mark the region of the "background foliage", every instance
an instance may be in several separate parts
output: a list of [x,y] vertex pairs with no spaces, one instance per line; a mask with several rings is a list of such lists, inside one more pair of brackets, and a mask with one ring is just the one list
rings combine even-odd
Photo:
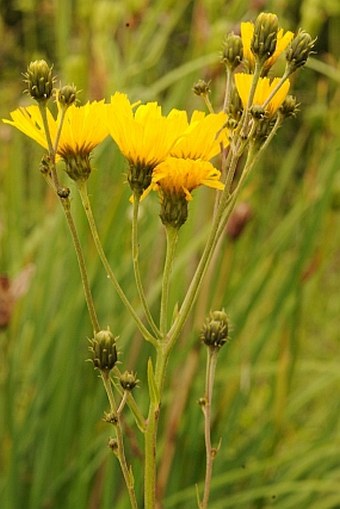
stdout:
[[[318,38],[317,54],[297,77],[294,86],[302,108],[299,117],[286,123],[258,165],[241,198],[251,212],[251,220],[237,237],[226,231],[193,315],[173,356],[161,426],[160,476],[166,493],[164,509],[195,507],[195,484],[203,481],[203,421],[197,401],[203,392],[204,356],[197,339],[200,326],[209,309],[225,307],[233,324],[232,341],[220,353],[214,402],[213,436],[216,444],[222,436],[222,446],[216,460],[210,509],[291,508],[328,509],[340,507],[339,352],[340,184],[339,171],[339,59],[340,7],[337,0],[272,1],[216,0],[72,0],[1,0],[0,37],[0,115],[4,117],[19,104],[27,104],[20,75],[29,61],[42,57],[53,63],[62,82],[73,82],[82,89],[81,100],[108,97],[116,90],[127,92],[132,99],[159,100],[165,108],[204,108],[190,90],[197,78],[212,79],[213,101],[218,109],[223,92],[223,71],[219,63],[220,44],[227,31],[236,30],[241,20],[253,19],[261,9],[278,13],[282,27],[294,30],[301,26]],[[128,504],[117,463],[106,446],[110,430],[100,419],[107,408],[104,392],[90,364],[85,362],[91,328],[82,296],[77,265],[61,210],[37,171],[42,150],[3,124],[0,129],[0,297],[2,328],[0,334],[0,496],[2,509],[126,509]],[[130,212],[123,160],[109,139],[96,152],[90,190],[105,249],[131,299],[136,299],[129,255],[130,235]],[[136,396],[143,406],[145,365],[150,349],[141,340],[113,291],[97,259],[75,192],[73,200],[101,322],[119,336],[122,366],[136,370],[142,384]],[[200,252],[211,207],[210,194],[200,189],[190,207],[190,219],[183,229],[175,271],[173,304],[182,297]],[[141,221],[141,256],[147,289],[157,312],[164,243],[156,197],[144,202]],[[131,456],[135,456],[137,487],[141,482],[140,443],[126,416]]]

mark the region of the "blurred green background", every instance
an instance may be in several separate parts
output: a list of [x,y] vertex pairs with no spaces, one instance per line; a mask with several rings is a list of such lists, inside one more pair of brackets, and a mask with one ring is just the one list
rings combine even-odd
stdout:
[[[203,393],[205,358],[197,339],[203,319],[211,309],[224,307],[230,316],[232,341],[220,352],[214,398],[213,443],[223,442],[215,463],[210,508],[336,509],[340,507],[339,351],[340,281],[340,154],[339,92],[340,4],[337,0],[228,0],[58,0],[1,0],[0,37],[0,114],[2,119],[19,105],[28,104],[21,75],[30,61],[42,57],[53,63],[59,80],[77,84],[81,100],[107,98],[117,90],[128,93],[131,99],[158,100],[166,112],[173,108],[204,108],[191,89],[198,78],[212,80],[212,100],[218,109],[223,97],[224,73],[218,59],[224,35],[263,10],[277,13],[284,29],[297,30],[300,26],[318,38],[317,53],[294,79],[294,91],[301,105],[298,117],[285,123],[251,177],[240,200],[250,219],[242,230],[227,229],[192,316],[173,355],[169,371],[160,432],[160,473],[165,509],[195,508],[195,483],[201,487],[204,476],[203,419],[197,401]],[[107,405],[103,388],[87,358],[91,328],[81,290],[78,268],[62,212],[38,171],[42,149],[5,124],[0,125],[0,509],[127,509],[129,505],[116,459],[106,446],[111,429],[101,420]],[[105,249],[126,292],[137,305],[129,255],[131,209],[124,173],[126,165],[109,139],[95,153],[89,189]],[[71,198],[87,260],[101,324],[119,335],[122,368],[135,369],[141,382],[135,397],[145,409],[145,365],[151,349],[144,344],[112,289],[97,258],[75,191]],[[190,218],[182,230],[174,276],[173,304],[182,298],[201,250],[212,204],[212,193],[198,190],[190,207]],[[140,226],[142,272],[154,314],[158,309],[160,275],[164,252],[164,236],[158,217],[157,199],[154,195],[143,203]],[[141,442],[126,411],[128,453],[135,465],[136,487],[140,494],[142,471]]]

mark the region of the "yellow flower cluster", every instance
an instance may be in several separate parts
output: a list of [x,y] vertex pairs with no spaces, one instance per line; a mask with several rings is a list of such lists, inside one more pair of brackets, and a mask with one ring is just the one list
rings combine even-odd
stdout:
[[[133,191],[140,197],[146,190],[163,188],[175,193],[183,193],[190,199],[190,191],[201,185],[206,185],[220,189],[224,186],[219,182],[220,172],[208,161],[220,151],[220,144],[228,139],[222,135],[227,116],[223,113],[205,115],[203,112],[195,111],[188,122],[187,112],[174,109],[166,116],[162,114],[161,107],[155,102],[133,105],[126,95],[121,93],[114,93],[109,104],[93,101],[79,107],[74,104],[67,108],[63,118],[63,108],[59,107],[57,115],[55,119],[49,109],[46,110],[48,127],[52,144],[59,159],[63,159],[68,164],[74,159],[79,162],[79,157],[87,158],[94,148],[110,134],[130,164],[128,179]],[[10,114],[11,120],[4,119],[4,123],[14,126],[49,151],[49,147],[40,107],[33,105],[19,108]],[[162,179],[152,176],[158,174],[158,165],[165,163],[161,169]],[[168,168],[169,176],[165,177],[164,168]],[[59,138],[57,138],[61,121],[62,125]],[[171,175],[171,168],[175,168]]]
[[[238,136],[240,143],[232,145],[235,154],[246,145],[242,140],[258,139],[262,145],[273,131],[280,107],[283,116],[295,113],[296,103],[292,98],[286,100],[290,85],[288,77],[305,63],[315,43],[306,32],[301,31],[294,37],[293,33],[279,28],[277,15],[269,13],[261,13],[254,23],[248,22],[241,23],[241,37],[230,33],[225,40],[222,60],[226,67],[230,79],[223,108],[219,113],[206,114],[201,111],[194,111],[190,119],[185,111],[173,109],[165,116],[162,112],[161,106],[154,102],[132,104],[126,94],[116,92],[111,98],[109,103],[93,101],[81,106],[76,105],[76,90],[74,86],[66,86],[55,92],[52,70],[43,60],[30,63],[26,74],[27,92],[37,101],[38,105],[19,108],[10,114],[12,119],[3,121],[15,127],[44,147],[55,162],[60,159],[65,161],[67,174],[76,181],[85,181],[91,173],[90,157],[92,150],[108,136],[112,137],[129,164],[127,177],[134,199],[140,200],[152,190],[159,192],[168,218],[172,214],[171,210],[174,200],[182,211],[182,219],[186,213],[186,202],[192,199],[191,191],[202,185],[222,190],[221,172],[210,162],[216,155],[224,151],[234,136]],[[282,77],[269,78],[268,74],[277,60],[285,51],[286,57],[286,68]],[[207,100],[209,85],[201,81],[193,90]],[[57,113],[54,117],[47,104],[54,91],[57,104]],[[228,132],[226,125],[233,130]]]

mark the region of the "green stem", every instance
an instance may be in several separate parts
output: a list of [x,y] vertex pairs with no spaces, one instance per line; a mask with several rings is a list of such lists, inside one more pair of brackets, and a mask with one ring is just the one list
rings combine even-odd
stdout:
[[159,398],[157,401],[150,393],[150,403],[144,439],[145,441],[145,454],[144,477],[144,509],[155,509],[156,505],[156,489],[157,485],[156,466],[157,455],[156,454],[157,434],[159,418],[160,406],[165,376],[166,367],[170,350],[164,342],[159,342],[158,345],[154,380]]
[[242,117],[240,124],[241,128],[240,133],[241,138],[245,138],[247,135],[247,128],[248,116],[251,106],[252,106],[257,84],[261,75],[262,68],[263,66],[256,62],[252,81],[247,103],[246,107],[243,112]]
[[164,338],[167,331],[167,322],[168,314],[169,298],[170,282],[174,256],[178,238],[178,229],[175,228],[169,225],[165,226],[166,234],[167,245],[166,250],[166,255],[163,273],[162,284],[161,298],[160,319],[160,330]]
[[225,93],[223,107],[223,111],[226,112],[230,102],[232,87],[232,73],[228,66],[227,68],[226,66],[226,80]]
[[56,154],[53,144],[48,124],[47,115],[47,110],[46,103],[39,102],[38,105],[42,119],[45,134],[48,147],[49,155],[51,159],[50,169],[51,171],[52,180],[56,193],[60,186],[58,177],[55,164]]
[[214,113],[214,109],[209,98],[208,94],[204,94],[203,97],[204,101],[209,112],[210,113]]
[[63,107],[61,111],[61,114],[57,132],[56,137],[54,143],[53,149],[56,154],[57,152],[58,146],[61,134],[67,108],[65,107]]
[[90,317],[94,333],[98,332],[100,328],[99,322],[97,316],[91,291],[84,257],[76,227],[73,218],[70,208],[70,203],[69,198],[59,198],[65,214],[66,219],[71,235],[77,258],[81,276],[85,299]]
[[220,221],[223,215],[223,213],[230,200],[229,196],[227,192],[227,188],[225,188],[221,199],[219,203],[217,211],[213,221],[212,227],[201,257],[190,285],[176,319],[173,324],[168,334],[169,339],[167,340],[172,344],[174,344],[177,338],[180,333],[196,299],[197,294],[200,287],[216,244],[216,238]]
[[54,155],[55,153],[52,141],[48,124],[47,115],[47,107],[45,101],[44,103],[38,102],[38,105],[39,109],[42,119],[47,143],[48,147],[48,152],[49,150],[50,155]]
[[109,373],[101,372],[101,376],[106,393],[109,401],[111,413],[115,416],[117,421],[114,426],[115,427],[117,446],[116,454],[119,462],[128,491],[131,507],[133,509],[138,509],[137,501],[134,486],[134,479],[130,468],[127,462],[125,453],[121,419],[120,411],[119,413],[117,407],[114,397]]
[[216,454],[216,450],[212,448],[211,439],[211,409],[213,389],[216,367],[218,350],[214,348],[208,348],[207,357],[206,379],[204,403],[202,407],[204,418],[204,430],[206,454],[206,469],[205,478],[203,499],[200,505],[200,509],[207,509],[210,494],[212,474],[213,462]]
[[132,256],[135,279],[137,290],[145,315],[152,330],[156,337],[160,338],[161,336],[159,329],[155,323],[150,311],[145,295],[141,278],[139,263],[139,255],[138,232],[138,215],[140,199],[138,195],[135,193],[133,203],[132,233]]
[[89,225],[93,239],[95,245],[99,256],[109,278],[121,300],[130,313],[143,337],[156,346],[157,342],[153,335],[149,332],[140,319],[132,305],[126,296],[123,290],[118,282],[108,261],[104,251],[99,237],[90,202],[88,195],[86,182],[77,181],[77,184],[83,207],[88,220]]
[[290,73],[286,70],[280,80],[262,105],[262,108],[265,109],[272,99],[276,94],[283,84],[288,78]]

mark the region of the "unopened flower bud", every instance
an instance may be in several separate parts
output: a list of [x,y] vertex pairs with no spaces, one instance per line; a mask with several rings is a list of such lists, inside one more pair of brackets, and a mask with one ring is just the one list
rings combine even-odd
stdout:
[[194,84],[193,88],[193,92],[198,96],[205,96],[209,95],[211,91],[210,88],[210,82],[207,82],[201,79]]
[[275,51],[277,43],[277,36],[279,27],[278,23],[278,19],[276,15],[271,13],[261,13],[257,18],[254,25],[254,32],[251,44],[251,50],[261,64],[263,64],[266,60],[272,56]]
[[26,73],[24,73],[25,80],[24,81],[27,85],[27,89],[25,90],[32,98],[38,102],[46,102],[52,96],[55,79],[52,72],[53,66],[50,67],[45,60],[37,60],[32,62],[28,65]]
[[312,39],[311,35],[304,30],[300,29],[295,37],[291,42],[286,52],[287,67],[288,67],[290,73],[292,73],[305,64],[308,58],[311,53],[317,39]]
[[97,332],[92,340],[90,340],[90,345],[89,349],[92,353],[91,361],[93,362],[95,368],[107,373],[112,370],[118,360],[118,356],[116,346],[116,342],[117,338],[115,338],[109,329]]
[[131,391],[136,387],[139,381],[137,378],[136,374],[130,371],[124,371],[126,372],[122,373],[119,379],[120,384],[123,389],[130,392]]
[[77,90],[75,86],[76,85],[66,85],[57,91],[57,100],[59,104],[63,107],[68,107],[76,102],[77,98]]
[[227,342],[228,338],[228,318],[224,310],[220,311],[215,311],[211,312],[209,316],[204,323],[201,331],[200,336],[201,341],[205,343],[209,348],[215,349],[219,349]]
[[286,118],[291,117],[295,117],[298,111],[299,103],[297,103],[297,100],[295,96],[289,95],[288,95],[282,104],[279,109],[280,114]]
[[232,71],[239,65],[242,60],[243,56],[243,46],[241,37],[232,33],[228,34],[223,43],[222,56],[221,61]]

